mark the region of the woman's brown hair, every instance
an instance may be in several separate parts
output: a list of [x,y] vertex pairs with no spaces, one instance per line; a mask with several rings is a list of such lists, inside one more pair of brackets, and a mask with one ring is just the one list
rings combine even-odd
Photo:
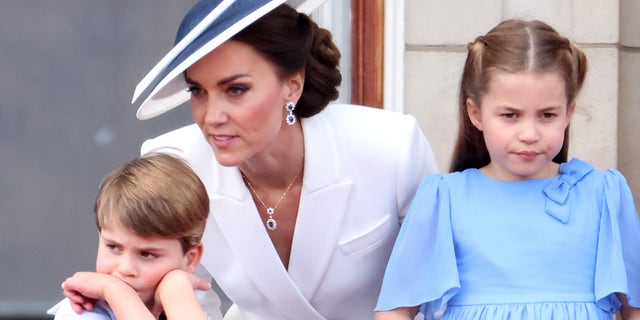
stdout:
[[280,71],[279,77],[286,77],[304,69],[305,75],[303,93],[297,104],[294,112],[297,117],[303,118],[313,116],[325,108],[328,103],[338,98],[338,87],[341,82],[342,78],[339,68],[340,52],[334,43],[330,31],[320,27],[305,14],[299,12],[287,5],[281,5],[235,35],[231,39],[250,45],[270,61],[274,63]]

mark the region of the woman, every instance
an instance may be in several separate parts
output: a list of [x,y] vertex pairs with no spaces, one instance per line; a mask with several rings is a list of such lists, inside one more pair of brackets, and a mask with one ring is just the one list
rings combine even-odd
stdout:
[[[154,80],[161,79],[137,112],[138,117],[144,119],[158,115],[189,99],[195,123],[144,142],[142,153],[159,150],[176,153],[190,163],[207,187],[211,201],[212,215],[208,222],[203,241],[207,248],[201,263],[235,304],[226,317],[243,319],[371,319],[387,261],[402,219],[421,179],[438,170],[430,147],[414,117],[375,109],[348,105],[326,105],[337,98],[341,77],[338,67],[340,55],[327,30],[318,27],[306,14],[298,12],[283,1],[236,1],[223,11],[228,1],[199,1],[185,17],[178,31],[176,46],[139,86],[136,96]],[[319,1],[288,1],[302,9]]]

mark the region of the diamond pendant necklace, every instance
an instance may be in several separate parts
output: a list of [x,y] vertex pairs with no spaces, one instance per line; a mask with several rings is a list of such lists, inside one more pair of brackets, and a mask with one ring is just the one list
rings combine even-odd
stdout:
[[277,221],[273,217],[278,206],[285,197],[287,193],[290,189],[294,183],[296,179],[302,170],[300,170],[293,178],[290,182],[280,198],[273,206],[267,206],[243,172],[241,172],[243,179],[251,191],[259,201],[266,210],[268,217],[265,223],[267,228],[270,230],[275,230],[277,227]]

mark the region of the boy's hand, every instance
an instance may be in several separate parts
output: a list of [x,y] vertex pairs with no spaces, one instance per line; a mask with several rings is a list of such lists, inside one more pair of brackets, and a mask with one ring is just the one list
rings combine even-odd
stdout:
[[99,300],[106,300],[104,292],[110,288],[114,290],[134,290],[125,283],[113,276],[94,272],[78,272],[66,279],[62,284],[63,294],[72,302],[72,307],[77,313],[81,313],[85,310],[92,310],[95,303]]
[[195,275],[186,271],[177,269],[169,272],[163,277],[155,291],[154,302],[154,313],[161,310],[165,311],[167,318],[172,319],[180,318],[178,315],[184,316],[189,313],[191,319],[206,318],[196,299],[194,290],[200,290],[205,291],[211,289],[211,285]]

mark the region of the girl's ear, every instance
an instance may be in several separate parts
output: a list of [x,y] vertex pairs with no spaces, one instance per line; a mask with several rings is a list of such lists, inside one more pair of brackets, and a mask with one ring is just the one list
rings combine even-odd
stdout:
[[203,247],[202,243],[200,243],[194,247],[190,248],[185,254],[184,256],[186,264],[185,267],[185,271],[193,273],[195,272],[199,264],[202,256],[203,251]]
[[472,124],[480,131],[482,131],[482,116],[480,110],[480,106],[477,105],[473,99],[467,97],[466,102],[466,107],[468,116]]
[[576,106],[576,102],[575,100],[571,102],[567,105],[566,125],[567,126],[568,126],[571,120],[575,110]]

